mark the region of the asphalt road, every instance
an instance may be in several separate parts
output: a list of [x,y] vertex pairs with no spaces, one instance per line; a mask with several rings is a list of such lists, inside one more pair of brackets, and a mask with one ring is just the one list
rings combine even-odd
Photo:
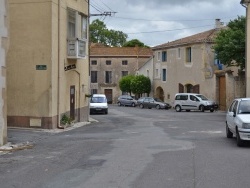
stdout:
[[224,188],[249,187],[250,183],[249,175],[250,171],[249,158],[250,144],[248,143],[242,148],[237,148],[235,138],[227,139],[225,135],[225,112],[177,112],[169,110],[144,109],[129,107],[119,107],[114,105],[109,107],[109,115],[92,115],[91,117],[99,121],[71,130],[58,133],[15,129],[8,130],[9,142],[28,141],[34,144],[34,148],[12,152],[0,156],[0,188],[7,188],[131,188]]

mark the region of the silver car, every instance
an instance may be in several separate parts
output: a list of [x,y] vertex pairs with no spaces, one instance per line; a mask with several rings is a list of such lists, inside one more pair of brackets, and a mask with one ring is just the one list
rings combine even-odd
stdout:
[[122,95],[119,97],[118,98],[117,104],[120,106],[130,106],[135,107],[137,105],[137,101],[129,95]]
[[244,142],[245,141],[249,141],[250,139],[250,98],[240,98],[233,100],[233,101],[229,108],[227,112],[226,119],[226,134],[227,138],[232,138],[234,134],[236,137],[237,145],[239,146],[243,146]]
[[167,103],[164,102],[157,98],[147,97],[142,97],[138,99],[137,103],[140,108],[147,108],[152,109],[150,108],[163,109],[168,109],[172,107]]

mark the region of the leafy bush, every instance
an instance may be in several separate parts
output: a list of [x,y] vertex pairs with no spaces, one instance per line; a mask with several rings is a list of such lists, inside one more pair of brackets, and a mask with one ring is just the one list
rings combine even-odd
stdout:
[[61,119],[61,124],[65,125],[70,124],[73,122],[73,119],[71,118],[66,114],[64,114]]

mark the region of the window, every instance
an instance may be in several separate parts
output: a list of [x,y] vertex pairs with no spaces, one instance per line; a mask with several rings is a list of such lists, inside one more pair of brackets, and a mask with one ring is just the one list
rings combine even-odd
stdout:
[[162,53],[162,62],[166,62],[167,60],[167,53],[168,52],[164,51]]
[[128,75],[128,71],[122,71],[122,77],[123,77]]
[[176,57],[181,58],[181,49],[179,47],[177,50],[177,54],[178,56]]
[[111,65],[111,60],[106,60],[106,65]]
[[188,100],[188,95],[177,95],[175,98],[175,100]]
[[159,69],[155,69],[155,77],[159,77]]
[[191,62],[192,59],[191,54],[191,47],[187,47],[186,50],[186,62]]
[[91,71],[91,83],[97,83],[97,71]]
[[122,63],[122,65],[127,65],[128,63],[128,61],[127,60],[123,60]]
[[91,65],[97,65],[97,61],[96,60],[92,60],[91,63]]
[[159,51],[157,54],[157,60],[160,61],[161,60],[160,57],[161,53]]
[[97,89],[91,89],[91,94],[94,95],[92,94],[97,94]]
[[81,39],[87,39],[87,17],[82,15],[81,18]]
[[68,10],[68,38],[76,38],[76,11],[69,9]]
[[166,81],[166,75],[167,77],[166,73],[166,69],[162,69],[162,81]]
[[105,74],[105,83],[112,83],[112,71],[106,71]]
[[71,58],[82,58],[86,56],[87,30],[87,16],[84,15],[72,9],[67,9],[68,29],[68,34],[67,32],[68,40],[68,57]]
[[195,101],[199,101],[199,99],[192,95],[190,95],[190,100]]

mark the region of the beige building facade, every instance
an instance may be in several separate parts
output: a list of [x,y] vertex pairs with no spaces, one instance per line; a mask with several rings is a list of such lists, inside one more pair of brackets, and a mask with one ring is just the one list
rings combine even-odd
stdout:
[[123,94],[119,87],[119,81],[122,77],[130,74],[135,75],[137,70],[146,62],[149,60],[152,55],[152,51],[150,48],[134,47],[107,47],[99,45],[93,45],[90,49],[90,58],[91,80],[90,78],[91,84],[90,86],[91,90],[91,94],[100,93],[106,95],[109,103],[116,103],[119,96]]
[[9,20],[8,11],[8,2],[7,0],[4,0],[0,1],[0,67],[1,71],[0,78],[0,91],[1,89],[0,96],[0,146],[6,144],[7,140],[7,111],[6,84],[6,57],[8,50],[9,43],[8,34],[8,18]]
[[250,15],[250,11],[249,7],[250,3],[250,0],[241,0],[240,2],[246,9],[246,19],[247,17],[246,22],[246,67],[245,65],[246,71],[246,97],[250,97],[250,20],[249,22]]
[[166,43],[158,46],[153,47],[154,55],[154,80],[153,84],[154,90],[154,96],[159,98],[173,105],[174,98],[176,93],[181,93],[185,92],[190,93],[200,93],[216,101],[219,105],[220,110],[226,110],[230,104],[232,100],[236,97],[244,96],[244,78],[243,73],[238,73],[238,70],[234,68],[225,68],[216,57],[212,48],[213,40],[220,28],[219,20],[217,20],[215,29],[207,31],[171,42]]
[[8,67],[7,65],[8,109],[7,113],[8,117],[8,126],[13,127],[26,127],[50,129],[61,128],[61,118],[64,113],[76,122],[83,121],[88,121],[89,115],[88,100],[84,95],[89,93],[89,72],[88,49],[88,18],[89,12],[88,1],[82,0],[53,0],[49,1],[45,0],[9,0],[10,26],[10,46],[7,59]]

